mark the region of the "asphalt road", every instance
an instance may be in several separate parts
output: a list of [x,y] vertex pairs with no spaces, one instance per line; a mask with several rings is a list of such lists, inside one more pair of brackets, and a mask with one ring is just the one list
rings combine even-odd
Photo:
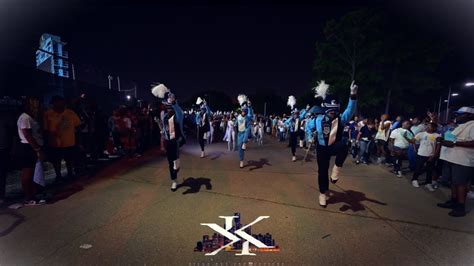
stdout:
[[[431,193],[421,188],[412,188],[408,177],[399,179],[382,166],[372,165],[355,165],[347,159],[340,182],[330,186],[331,192],[328,209],[319,208],[317,200],[316,162],[291,162],[291,154],[285,144],[269,141],[262,147],[250,144],[246,156],[247,166],[240,170],[236,152],[228,152],[224,143],[208,146],[208,156],[201,160],[199,146],[191,142],[182,149],[180,179],[184,184],[175,192],[171,192],[166,159],[157,149],[137,160],[123,160],[109,166],[93,178],[81,180],[64,188],[49,205],[23,208],[15,211],[7,209],[0,209],[0,264],[41,265],[297,265],[454,265],[474,265],[474,213],[462,218],[448,217],[448,210],[436,208],[436,203],[446,200],[448,193],[445,189]],[[205,234],[213,235],[213,230],[199,223],[215,223],[223,226],[223,220],[218,216],[230,216],[239,211],[244,225],[261,216],[271,217],[252,226],[252,233],[271,233],[281,251],[277,253],[259,253],[255,256],[237,256],[231,252],[221,252],[214,256],[206,256],[202,253],[192,251]],[[298,150],[299,160],[304,156],[304,150]],[[79,248],[84,244],[91,244],[89,249]]]

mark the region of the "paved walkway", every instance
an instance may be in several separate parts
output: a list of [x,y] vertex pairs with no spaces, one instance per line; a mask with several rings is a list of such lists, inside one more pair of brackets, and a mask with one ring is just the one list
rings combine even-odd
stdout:
[[[56,195],[52,204],[35,207],[27,207],[16,211],[0,209],[0,264],[45,265],[108,265],[115,264],[190,265],[194,263],[240,265],[310,265],[334,264],[345,265],[431,265],[474,264],[474,216],[471,212],[465,218],[452,218],[447,215],[448,211],[434,206],[447,198],[447,190],[439,190],[433,193],[411,186],[408,178],[398,179],[386,169],[375,165],[355,165],[348,160],[341,179],[336,186],[332,185],[328,209],[320,208],[317,202],[316,162],[292,162],[289,148],[284,144],[271,141],[261,148],[251,143],[246,154],[247,166],[239,170],[237,152],[227,152],[225,143],[210,145],[207,158],[200,159],[198,145],[190,142],[182,149],[182,167],[179,175],[184,184],[175,192],[171,192],[166,159],[159,151],[152,152],[137,160],[122,160],[107,167],[91,179],[83,179],[66,187]],[[231,215],[240,212],[243,225],[267,214],[270,218],[252,226],[252,233],[270,233],[282,250],[278,253],[259,253],[255,256],[237,256],[230,252],[222,252],[212,257],[193,251],[197,241],[214,232],[199,223],[215,223],[223,225],[223,220],[217,216]],[[93,245],[90,249],[80,249],[83,244]],[[305,152],[299,149],[298,154],[301,159]]]

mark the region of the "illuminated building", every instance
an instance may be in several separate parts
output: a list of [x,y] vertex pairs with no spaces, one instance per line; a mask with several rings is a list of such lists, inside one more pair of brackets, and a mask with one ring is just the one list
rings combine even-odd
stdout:
[[39,44],[39,48],[36,52],[36,68],[64,78],[69,78],[69,72],[68,53],[64,50],[65,42],[61,41],[61,37],[45,33],[41,36]]

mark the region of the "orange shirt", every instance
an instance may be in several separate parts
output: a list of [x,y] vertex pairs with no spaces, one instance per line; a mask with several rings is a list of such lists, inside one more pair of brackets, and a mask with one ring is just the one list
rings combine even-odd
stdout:
[[75,146],[75,128],[79,126],[81,122],[79,118],[74,111],[69,109],[65,109],[63,113],[58,113],[52,110],[48,110],[44,115],[44,128],[48,134],[48,142],[49,146],[54,147],[58,147],[62,148]]

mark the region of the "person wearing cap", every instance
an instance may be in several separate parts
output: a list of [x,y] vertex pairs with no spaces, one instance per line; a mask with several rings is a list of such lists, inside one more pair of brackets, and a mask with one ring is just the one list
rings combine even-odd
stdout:
[[[319,205],[325,208],[327,205],[327,192],[329,189],[328,171],[331,157],[336,156],[335,164],[332,170],[330,177],[331,183],[335,184],[339,180],[340,171],[347,156],[348,152],[348,147],[343,140],[343,132],[344,126],[355,113],[357,105],[357,92],[358,88],[353,81],[350,87],[350,97],[348,105],[345,111],[341,114],[339,113],[340,105],[328,92],[329,85],[322,80],[314,90],[316,93],[315,97],[322,101],[321,106],[316,105],[308,111],[315,114],[315,118],[308,121],[306,125],[306,134],[308,142],[315,142],[317,154],[318,172],[318,181],[320,193],[319,198]],[[312,139],[313,131],[316,131],[316,139]]]
[[152,94],[161,99],[162,99],[162,103],[159,121],[165,143],[166,154],[169,166],[170,177],[172,182],[171,189],[173,192],[177,190],[177,184],[178,174],[180,167],[180,156],[179,149],[185,142],[185,137],[183,127],[183,111],[177,102],[174,94],[167,88],[162,83],[152,88]]
[[209,130],[210,132],[210,121],[211,111],[207,104],[206,105],[206,101],[198,97],[196,104],[200,106],[200,110],[195,119],[197,127],[198,133],[198,139],[201,149],[201,158],[205,158],[205,145],[207,141],[208,135]]
[[452,209],[449,213],[450,216],[457,217],[465,216],[466,212],[465,207],[466,196],[469,190],[469,186],[471,179],[474,175],[474,107],[463,107],[455,112],[456,117],[455,121],[458,126],[452,131],[447,131],[444,135],[441,141],[441,146],[440,159],[444,160],[443,169],[443,176],[452,180],[451,195],[451,199],[443,203],[436,204],[438,207]]
[[236,120],[237,128],[237,147],[239,151],[240,168],[244,168],[244,159],[246,147],[246,143],[247,143],[251,128],[251,124],[253,117],[253,111],[249,100],[246,95],[239,95],[238,98],[241,108],[241,112],[238,116]]

